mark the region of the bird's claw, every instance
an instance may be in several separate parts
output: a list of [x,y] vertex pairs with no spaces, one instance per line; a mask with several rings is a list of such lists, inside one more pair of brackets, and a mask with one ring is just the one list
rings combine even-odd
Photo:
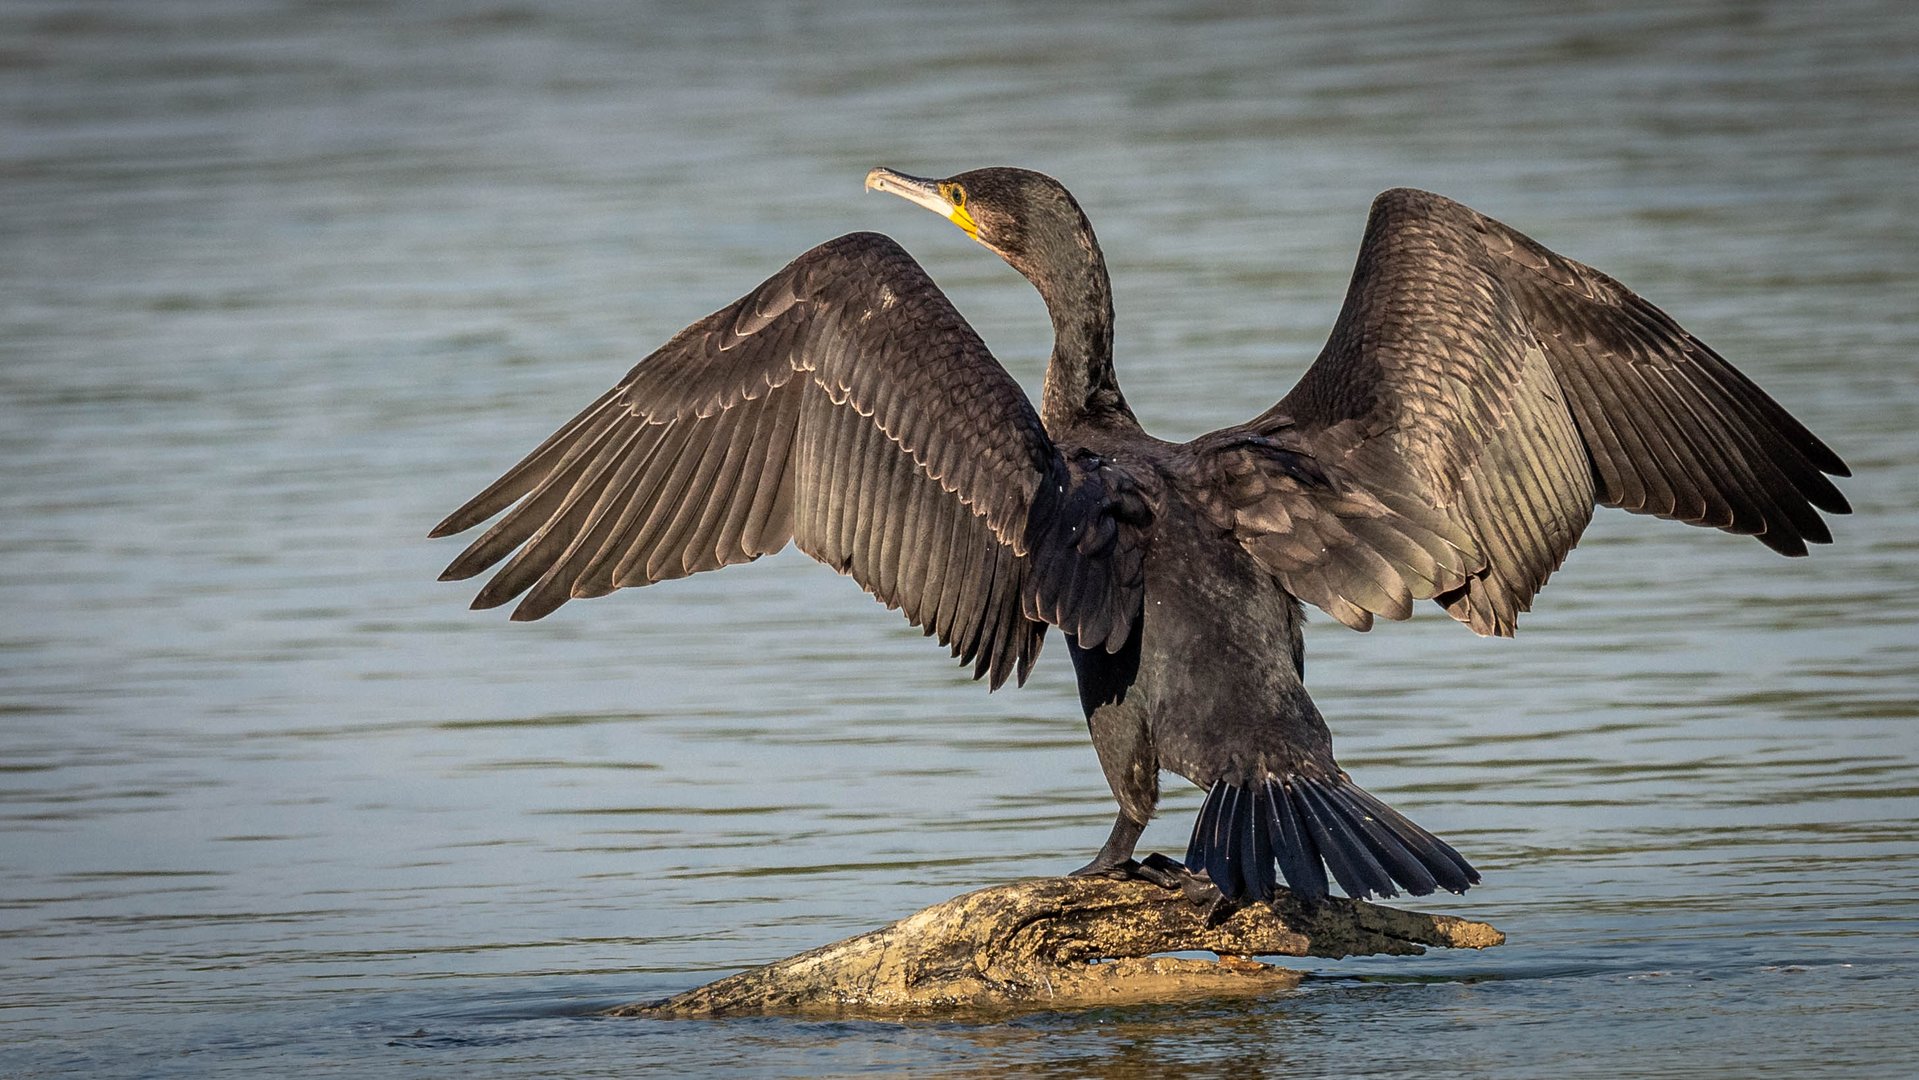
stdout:
[[1142,880],[1163,888],[1180,892],[1192,904],[1206,909],[1208,925],[1216,924],[1235,910],[1217,887],[1201,872],[1193,871],[1180,862],[1156,851],[1142,860],[1128,859],[1108,865],[1092,864],[1074,871],[1070,876],[1097,876],[1125,880]]

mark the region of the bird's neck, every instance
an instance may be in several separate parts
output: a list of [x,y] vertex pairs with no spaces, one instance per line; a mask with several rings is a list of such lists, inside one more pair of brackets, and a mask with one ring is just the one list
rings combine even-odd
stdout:
[[1113,308],[1109,278],[1096,248],[1046,274],[1040,290],[1052,320],[1055,340],[1052,356],[1046,372],[1041,405],[1042,421],[1055,438],[1074,428],[1085,426],[1138,426],[1120,390],[1113,367]]

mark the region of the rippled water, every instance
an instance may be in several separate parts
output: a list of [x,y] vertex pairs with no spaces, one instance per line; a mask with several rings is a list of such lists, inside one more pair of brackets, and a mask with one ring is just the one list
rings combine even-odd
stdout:
[[[0,10],[0,613],[0,1074],[204,1076],[293,1072],[591,1076],[639,1071],[1127,1074],[1213,1066],[1251,1072],[1897,1074],[1914,1055],[1919,966],[1919,657],[1918,289],[1919,22],[1906,4],[1586,4],[1530,16],[1481,5],[1358,5],[1272,18],[1227,7],[715,4],[696,14],[615,3],[14,3]],[[851,585],[797,555],[570,607],[532,626],[464,611],[469,589],[433,582],[456,548],[423,532],[663,338],[830,235],[877,227],[913,248],[1029,387],[1047,347],[1044,313],[1022,280],[931,216],[859,190],[876,163],[928,174],[1017,162],[1064,178],[1098,225],[1117,280],[1122,377],[1150,428],[1180,438],[1259,412],[1288,386],[1333,319],[1369,197],[1394,183],[1446,191],[1628,281],[1750,371],[1853,463],[1839,544],[1790,563],[1744,539],[1604,514],[1513,642],[1478,641],[1435,613],[1361,637],[1321,619],[1310,641],[1312,686],[1357,777],[1469,852],[1486,884],[1443,908],[1500,924],[1511,944],[1484,954],[1317,964],[1299,991],[1264,1002],[1043,1014],[1007,1023],[658,1023],[595,1019],[602,1006],[659,995],[865,928],[974,886],[1077,866],[1104,837],[1110,811],[1057,640],[1028,688],[989,696]],[[1146,842],[1177,853],[1197,799],[1178,791]]]

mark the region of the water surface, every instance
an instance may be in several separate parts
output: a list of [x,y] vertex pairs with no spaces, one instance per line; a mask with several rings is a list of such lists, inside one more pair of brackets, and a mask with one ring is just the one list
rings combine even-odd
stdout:
[[[1233,1071],[1366,1074],[1897,1074],[1916,1055],[1919,514],[1919,292],[1919,23],[1904,4],[1590,4],[1533,17],[1477,4],[1357,4],[1270,17],[1232,7],[704,4],[700,13],[613,3],[18,3],[0,12],[0,612],[0,1073],[203,1077],[326,1068],[350,1075],[623,1075],[645,1067],[766,1074]],[[1489,953],[1314,964],[1300,991],[1264,1002],[1041,1014],[1012,1022],[648,1024],[593,1015],[861,930],[972,887],[1079,865],[1104,837],[1111,813],[1057,639],[1026,689],[989,696],[856,588],[797,555],[569,607],[537,625],[464,610],[470,590],[433,581],[458,548],[422,534],[659,341],[829,236],[876,227],[912,248],[1029,389],[1047,349],[1045,315],[1025,282],[930,215],[859,191],[869,166],[930,173],[1015,162],[1063,177],[1097,224],[1116,279],[1121,377],[1148,427],[1181,438],[1256,414],[1289,387],[1333,320],[1370,196],[1397,183],[1445,191],[1646,292],[1786,402],[1855,466],[1838,545],[1789,563],[1746,539],[1605,513],[1511,642],[1478,641],[1434,611],[1361,637],[1320,619],[1309,640],[1311,685],[1357,778],[1466,850],[1486,884],[1439,907],[1501,925],[1512,943]],[[1198,793],[1173,789],[1146,845],[1179,852]]]

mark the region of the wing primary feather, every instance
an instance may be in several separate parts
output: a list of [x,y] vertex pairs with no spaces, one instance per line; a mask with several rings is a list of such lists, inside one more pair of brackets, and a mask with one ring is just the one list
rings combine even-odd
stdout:
[[1688,367],[1706,374],[1721,386],[1724,400],[1735,403],[1752,416],[1754,430],[1773,432],[1819,471],[1843,477],[1852,475],[1843,460],[1801,422],[1744,373],[1729,363],[1713,349],[1687,332],[1660,308],[1627,290],[1630,297],[1627,305],[1636,317],[1683,352],[1692,362]]
[[1710,403],[1697,400],[1673,382],[1669,371],[1654,370],[1645,377],[1659,381],[1652,395],[1684,448],[1685,457],[1675,463],[1693,501],[1688,509],[1675,516],[1685,523],[1726,529],[1738,519],[1726,487],[1746,471],[1747,462],[1737,448],[1737,438],[1709,408]]
[[514,614],[529,620],[551,612],[573,596],[576,582],[615,528],[631,500],[633,484],[643,462],[649,458],[657,430],[638,423],[623,445],[611,451],[615,467],[590,507],[585,521],[580,525],[562,553],[551,559],[536,550],[536,543],[529,543],[520,554],[545,568]]
[[1672,492],[1670,512],[1654,515],[1683,522],[1695,522],[1706,517],[1708,498],[1700,488],[1697,475],[1704,462],[1699,448],[1674,408],[1674,404],[1652,381],[1658,374],[1635,370],[1631,373],[1640,385],[1629,387],[1629,391],[1637,391],[1633,405],[1633,420],[1653,435],[1659,443],[1652,449],[1656,456],[1646,464]]
[[[449,580],[470,577],[492,565],[529,539],[538,537],[555,516],[564,512],[584,483],[592,477],[600,444],[615,429],[607,428],[561,469],[551,475],[533,492],[471,545],[441,576]],[[501,576],[497,575],[473,602],[479,608],[495,607],[518,594],[518,589],[507,593],[494,586]]]
[[998,544],[995,555],[995,581],[990,610],[991,663],[987,671],[990,689],[998,689],[1012,672],[1017,659],[1020,644],[1019,631],[1023,619],[1020,605],[1021,575],[1020,560],[1009,547]]
[[646,497],[646,509],[634,524],[624,552],[614,570],[614,581],[617,587],[643,586],[659,580],[649,573],[648,563],[663,531],[678,511],[691,473],[697,469],[712,434],[710,426],[680,421],[673,424],[674,433],[671,447],[662,446],[662,455],[656,459],[653,475],[658,478]]
[[1677,497],[1660,469],[1653,467],[1655,462],[1675,460],[1676,454],[1665,442],[1652,415],[1642,412],[1631,389],[1613,370],[1613,365],[1602,359],[1591,367],[1606,395],[1602,405],[1617,422],[1616,428],[1630,433],[1630,442],[1626,448],[1627,458],[1614,464],[1632,471],[1646,492],[1646,503],[1639,507],[1628,507],[1660,517],[1673,517],[1677,503]]
[[1767,516],[1763,503],[1771,500],[1765,493],[1771,486],[1760,473],[1776,471],[1768,454],[1739,424],[1729,423],[1713,401],[1702,395],[1685,393],[1662,373],[1673,401],[1691,417],[1694,449],[1710,480],[1704,486],[1719,502],[1720,512],[1706,514],[1695,523],[1745,535],[1755,535],[1763,531]]
[[582,429],[580,439],[566,445],[560,458],[524,499],[470,545],[442,573],[441,580],[462,580],[476,575],[499,561],[537,531],[565,502],[577,479],[583,474],[600,445],[616,427],[610,421]]
[[[490,605],[517,596],[542,580],[554,563],[563,559],[591,518],[620,469],[625,449],[642,437],[642,432],[617,429],[575,481],[563,502],[505,566],[491,580],[481,594]],[[550,604],[526,597],[511,615],[515,621],[530,621],[550,612],[568,597],[564,589]]]
[[[1018,653],[1017,624],[1018,608],[1015,588],[1002,579],[992,608],[994,623],[992,636],[991,661],[986,672],[989,690],[999,690],[1012,672]],[[1011,564],[1011,552],[1002,552],[1000,560],[1002,564]],[[1013,594],[1014,603],[1008,605],[1006,601],[1008,593]]]
[[693,571],[687,564],[688,549],[697,523],[713,509],[712,503],[721,495],[714,485],[715,475],[737,451],[732,437],[738,415],[734,410],[726,410],[700,423],[704,437],[690,440],[694,451],[675,472],[680,484],[646,562],[646,577],[654,582],[685,576]]
[[647,511],[651,494],[658,488],[660,470],[656,467],[663,456],[669,460],[678,450],[681,434],[676,423],[662,425],[648,424],[645,429],[651,439],[643,452],[627,452],[635,470],[620,503],[617,516],[605,529],[605,536],[572,582],[571,593],[577,597],[600,596],[616,590],[615,569],[629,548],[633,533]]
[[1678,370],[1700,401],[1712,407],[1720,419],[1720,429],[1736,443],[1756,469],[1761,461],[1786,479],[1788,488],[1797,492],[1817,507],[1832,513],[1849,513],[1850,504],[1826,475],[1850,476],[1848,468],[1771,398],[1703,345],[1695,342],[1701,355],[1694,355],[1695,362]]
[[607,415],[624,390],[624,385],[616,385],[569,421],[479,494],[437,524],[429,534],[429,538],[439,538],[459,533],[488,518],[517,501],[559,466],[557,460],[570,452],[582,429],[588,426],[612,422]]

